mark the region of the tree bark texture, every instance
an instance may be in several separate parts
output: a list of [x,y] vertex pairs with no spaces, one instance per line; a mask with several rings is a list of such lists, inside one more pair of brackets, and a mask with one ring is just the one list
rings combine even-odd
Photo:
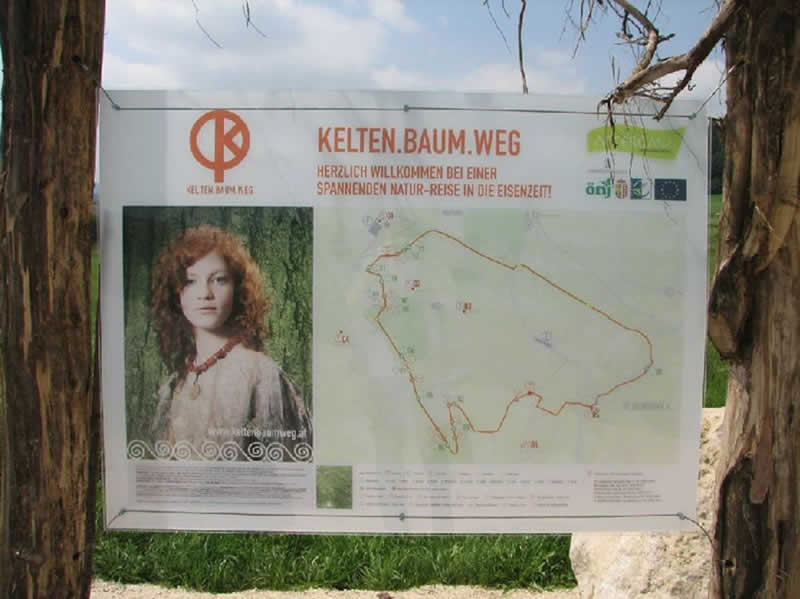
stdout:
[[91,241],[89,228],[96,141],[96,83],[100,76],[104,14],[104,0],[3,0],[0,6],[0,33],[3,59],[2,122],[3,164],[0,199],[0,444],[0,475],[2,479],[0,553],[0,596],[35,598],[88,597],[91,574],[96,469],[90,467],[97,454],[97,409],[92,390],[92,350],[90,338],[89,291]]
[[800,4],[795,0],[743,0],[724,44],[729,67],[735,66],[727,82],[726,159],[718,267],[709,304],[709,334],[722,355],[731,360],[725,427],[726,442],[718,472],[719,504],[714,526],[716,551],[710,596],[747,599],[787,599],[800,597],[800,218],[798,190],[800,179]]

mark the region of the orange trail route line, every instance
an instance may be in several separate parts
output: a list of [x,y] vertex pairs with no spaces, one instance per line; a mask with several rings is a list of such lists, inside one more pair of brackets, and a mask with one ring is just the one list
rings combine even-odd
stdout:
[[[382,306],[374,318],[376,323],[381,330],[409,374],[409,381],[418,405],[432,426],[441,441],[453,456],[459,453],[461,435],[457,432],[455,411],[460,412],[472,432],[482,434],[496,434],[503,428],[512,406],[526,397],[536,397],[536,407],[549,415],[559,416],[566,406],[580,406],[594,413],[600,401],[622,387],[633,383],[644,377],[654,363],[652,343],[647,334],[640,330],[624,324],[607,313],[560,286],[545,276],[525,264],[511,265],[481,252],[451,234],[435,229],[428,229],[397,251],[381,254],[367,266],[366,273],[378,277],[381,291]],[[641,336],[649,347],[649,361],[640,374],[616,384],[609,389],[596,395],[592,403],[574,402],[565,402],[555,411],[542,406],[543,396],[531,390],[521,392],[507,402],[502,416],[494,428],[480,428],[475,425],[468,412],[457,402],[447,402],[451,440],[437,423],[425,406],[417,386],[417,379],[410,364],[382,323],[381,318],[388,308],[388,302],[383,275],[373,269],[381,260],[400,257],[416,244],[428,235],[438,235],[454,242],[482,259],[513,272],[519,269],[526,271],[575,301],[602,316],[617,326]]]

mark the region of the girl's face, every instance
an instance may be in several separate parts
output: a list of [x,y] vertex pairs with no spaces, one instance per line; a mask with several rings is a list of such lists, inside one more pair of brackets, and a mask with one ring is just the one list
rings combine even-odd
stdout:
[[212,251],[199,259],[186,269],[186,283],[180,294],[180,301],[182,310],[185,317],[194,328],[212,332],[216,332],[224,326],[232,312],[234,293],[234,284],[233,275],[224,257],[216,252]]

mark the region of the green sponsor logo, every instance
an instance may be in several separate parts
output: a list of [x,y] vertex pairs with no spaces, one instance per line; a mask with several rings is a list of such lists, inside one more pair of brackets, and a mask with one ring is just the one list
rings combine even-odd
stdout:
[[621,124],[614,127],[612,144],[612,127],[600,127],[589,131],[587,135],[587,148],[589,152],[596,152],[619,151],[654,158],[669,160],[674,160],[678,154],[686,129],[651,129]]
[[613,182],[613,181],[610,177],[599,181],[591,181],[586,183],[585,190],[586,195],[606,198],[610,198]]

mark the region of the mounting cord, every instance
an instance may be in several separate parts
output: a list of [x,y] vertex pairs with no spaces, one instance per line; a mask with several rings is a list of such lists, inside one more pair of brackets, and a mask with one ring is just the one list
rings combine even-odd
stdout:
[[690,116],[691,119],[695,118],[710,100],[721,88],[726,82],[731,73],[742,63],[736,63],[729,68],[717,86],[708,96],[701,104],[697,111]]
[[86,74],[89,79],[97,86],[109,101],[115,110],[123,110],[113,99],[110,95],[103,87],[97,77],[92,74],[88,66],[84,63],[80,57],[76,55],[72,59],[73,63]]

